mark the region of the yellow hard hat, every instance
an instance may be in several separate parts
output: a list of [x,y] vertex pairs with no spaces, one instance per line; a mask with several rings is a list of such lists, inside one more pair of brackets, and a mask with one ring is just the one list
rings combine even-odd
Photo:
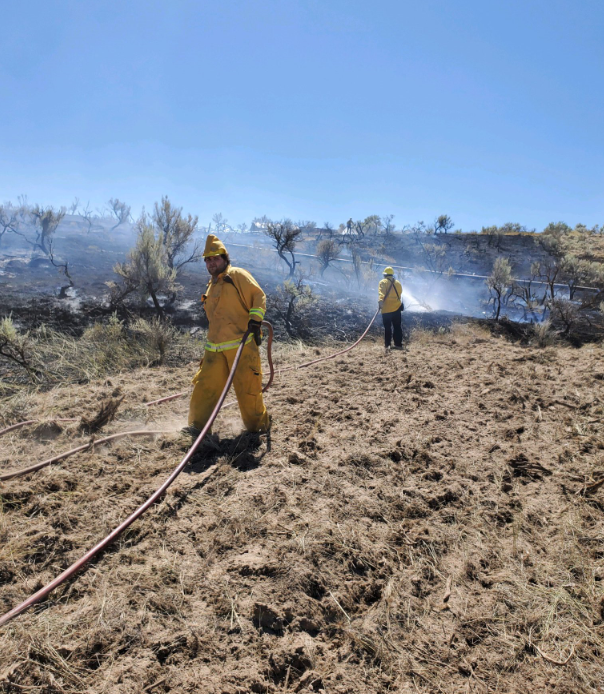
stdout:
[[388,266],[389,267],[386,267],[383,274],[387,276],[393,276],[394,274],[394,272],[393,268]]
[[209,234],[207,237],[204,251],[203,256],[205,258],[215,256],[228,253],[224,245],[215,235]]

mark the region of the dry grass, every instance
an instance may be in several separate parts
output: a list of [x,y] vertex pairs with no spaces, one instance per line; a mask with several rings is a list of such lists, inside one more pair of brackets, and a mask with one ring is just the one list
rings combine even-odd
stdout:
[[[603,347],[519,347],[472,325],[454,325],[448,333],[415,332],[408,353],[384,355],[380,344],[365,344],[350,354],[306,370],[283,372],[267,398],[274,419],[271,437],[242,435],[235,410],[227,410],[216,425],[222,451],[206,450],[154,508],[97,562],[43,605],[11,623],[2,633],[0,692],[67,692],[198,691],[227,693],[300,691],[353,692],[599,692],[604,678],[604,525],[601,487],[588,495],[581,491],[604,476],[600,419],[604,416]],[[0,487],[0,606],[10,608],[87,549],[159,485],[186,449],[186,441],[174,433],[155,441],[126,441]],[[126,399],[110,428],[121,429],[136,421],[167,430],[185,422],[186,401],[173,401],[147,413],[140,403],[184,388],[196,366],[144,370],[84,386],[73,385],[27,398],[15,411],[31,417],[97,413],[99,400],[119,386]],[[0,439],[2,468],[72,446],[80,436],[76,424],[64,427],[53,440],[35,440],[23,429]],[[330,350],[294,344],[276,347],[277,361],[286,367]]]
[[25,341],[29,371],[0,356],[0,397],[4,396],[3,411],[0,417],[0,424],[11,419],[34,390],[47,388],[62,384],[86,383],[142,367],[179,364],[192,359],[202,351],[203,334],[198,333],[195,338],[178,332],[169,324],[153,320],[138,319],[129,326],[114,316],[106,323],[98,323],[87,329],[79,339],[43,326],[19,338]]

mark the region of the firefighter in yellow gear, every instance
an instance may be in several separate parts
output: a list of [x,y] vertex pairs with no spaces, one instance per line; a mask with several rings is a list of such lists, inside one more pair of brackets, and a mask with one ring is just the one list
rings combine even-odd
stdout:
[[394,276],[394,271],[392,267],[386,267],[378,288],[378,304],[381,310],[382,318],[385,331],[385,348],[389,349],[391,345],[392,337],[394,337],[394,349],[400,350],[403,349],[402,342],[403,338],[401,320],[401,313],[404,308],[402,297],[402,285]]
[[265,314],[266,303],[265,294],[250,273],[243,269],[231,266],[226,247],[215,235],[209,234],[206,240],[204,259],[211,277],[206,293],[202,297],[202,303],[209,322],[209,326],[204,355],[198,371],[193,380],[194,387],[190,403],[188,423],[195,430],[201,430],[207,422],[227,381],[240,342],[247,329],[251,330],[234,376],[233,384],[244,425],[249,432],[267,431],[269,424],[269,417],[263,402],[261,361],[258,346],[261,341],[261,323]]

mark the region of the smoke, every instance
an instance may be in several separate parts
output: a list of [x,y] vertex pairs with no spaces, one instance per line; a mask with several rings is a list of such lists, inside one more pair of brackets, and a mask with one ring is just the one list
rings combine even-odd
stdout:
[[[483,278],[461,277],[445,273],[441,274],[412,269],[395,268],[395,273],[403,287],[403,301],[406,311],[413,313],[444,311],[472,317],[481,317],[492,312],[487,305],[488,291]],[[344,302],[346,297],[352,297],[365,303],[369,309],[377,306],[377,288],[385,266],[397,264],[391,259],[364,260],[355,268],[350,252],[345,249],[338,260],[332,262],[321,278],[319,270],[320,265],[314,253],[314,244],[306,244],[303,250],[296,253],[297,272],[313,290],[315,294],[339,304]],[[252,243],[249,235],[237,235],[236,240],[230,241],[225,238],[234,265],[240,265],[263,276],[269,271],[277,284],[282,283],[287,277],[285,264],[280,261],[269,240],[261,235],[255,235]]]

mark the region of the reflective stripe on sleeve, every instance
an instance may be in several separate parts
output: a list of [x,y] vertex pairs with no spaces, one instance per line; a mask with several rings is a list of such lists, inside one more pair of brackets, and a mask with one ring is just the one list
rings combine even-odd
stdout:
[[259,318],[260,320],[264,320],[265,310],[260,307],[256,307],[249,310],[249,317],[253,319]]

